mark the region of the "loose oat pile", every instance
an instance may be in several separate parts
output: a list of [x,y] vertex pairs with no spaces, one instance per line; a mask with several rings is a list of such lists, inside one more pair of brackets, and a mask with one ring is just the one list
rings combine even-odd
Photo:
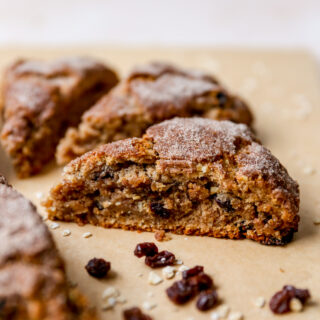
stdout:
[[51,219],[76,222],[80,224],[90,223],[96,225],[134,230],[144,230],[148,231],[163,230],[179,233],[231,238],[236,239],[245,237],[266,244],[283,245],[290,241],[298,227],[299,191],[297,183],[289,176],[286,170],[272,154],[257,141],[247,126],[226,121],[217,121],[200,118],[176,118],[151,127],[147,131],[143,138],[133,138],[101,146],[70,163],[64,170],[63,180],[51,190],[50,196],[44,203]]

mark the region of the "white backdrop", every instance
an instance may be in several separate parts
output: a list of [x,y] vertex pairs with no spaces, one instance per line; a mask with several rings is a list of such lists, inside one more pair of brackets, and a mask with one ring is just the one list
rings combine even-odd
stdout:
[[320,57],[320,0],[163,0],[159,1],[149,0],[34,0],[0,0],[0,45],[15,44],[35,44],[66,45],[94,43],[132,45],[194,45],[217,46],[292,47],[305,47],[310,49]]

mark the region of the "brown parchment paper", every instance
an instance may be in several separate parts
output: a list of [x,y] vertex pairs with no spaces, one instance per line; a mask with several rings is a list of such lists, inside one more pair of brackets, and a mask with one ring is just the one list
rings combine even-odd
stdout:
[[[257,134],[266,146],[280,159],[293,177],[299,181],[301,192],[301,224],[293,242],[285,247],[270,247],[246,240],[235,241],[201,237],[174,236],[171,241],[158,243],[160,248],[172,251],[186,266],[203,265],[206,271],[213,276],[221,299],[234,311],[241,311],[247,319],[320,319],[320,226],[313,225],[313,220],[320,217],[320,111],[319,80],[316,65],[307,53],[300,51],[276,51],[189,49],[134,49],[97,47],[89,48],[57,49],[21,48],[0,48],[0,69],[16,57],[51,58],[64,55],[85,54],[96,56],[108,62],[122,74],[127,73],[134,64],[157,60],[169,61],[183,66],[200,68],[216,74],[226,86],[248,99],[256,117],[255,126]],[[144,301],[154,302],[157,306],[148,312],[155,319],[210,319],[210,312],[202,313],[195,309],[195,300],[182,307],[175,307],[165,295],[165,289],[175,280],[166,280],[157,286],[150,286],[147,280],[150,270],[142,260],[133,256],[133,249],[139,241],[154,241],[154,234],[97,228],[92,226],[79,227],[73,224],[60,223],[60,228],[51,230],[67,266],[68,275],[71,281],[77,284],[99,311],[102,319],[121,319],[122,309],[132,306],[142,306]],[[268,306],[260,309],[252,304],[259,295],[268,299],[286,283],[310,289],[313,302],[301,313],[275,317],[270,311]],[[42,213],[37,193],[42,192],[46,194],[51,186],[59,180],[61,169],[50,164],[43,174],[24,180],[17,180],[9,163],[1,150],[0,170],[18,190],[34,202]],[[113,273],[105,280],[97,280],[88,276],[83,267],[91,257],[102,257],[111,262]],[[115,286],[127,300],[126,304],[117,306],[111,311],[101,311],[101,292],[108,286]],[[62,237],[63,229],[70,229],[72,233],[69,237]],[[94,235],[86,240],[81,235],[88,230]],[[174,279],[181,279],[179,274]],[[161,275],[161,270],[155,271]]]

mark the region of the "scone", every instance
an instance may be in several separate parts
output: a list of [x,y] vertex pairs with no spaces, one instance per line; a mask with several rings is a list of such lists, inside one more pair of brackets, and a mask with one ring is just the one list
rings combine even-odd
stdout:
[[113,90],[84,114],[78,128],[70,128],[67,132],[66,136],[59,144],[57,154],[58,163],[63,164],[84,153],[91,150],[99,145],[118,140],[131,137],[141,137],[149,126],[174,117],[187,117],[198,116],[220,120],[229,120],[250,125],[252,121],[252,114],[243,100],[229,93],[212,77],[200,72],[183,70],[173,66],[161,63],[153,63],[138,67]]
[[283,245],[290,241],[298,227],[299,191],[297,183],[288,175],[287,171],[273,155],[255,139],[251,131],[246,125],[233,123],[229,121],[218,121],[200,118],[175,118],[150,127],[142,138],[132,138],[103,145],[75,160],[65,167],[62,181],[51,189],[50,195],[44,203],[51,219],[76,222],[80,224],[90,223],[98,226],[148,231],[165,230],[180,234],[190,234],[237,239],[245,237],[266,244]]
[[51,236],[47,228],[38,214],[35,207],[19,193],[7,184],[4,178],[0,178],[0,189],[0,292],[0,319],[21,320],[93,320],[97,319],[94,311],[87,306],[87,302],[81,294],[74,289],[69,288],[65,274],[63,262],[58,253]]
[[58,142],[64,136],[66,129],[70,126],[77,126],[84,111],[93,105],[99,98],[110,90],[118,81],[116,74],[110,69],[94,59],[81,57],[72,57],[58,60],[51,62],[24,60],[18,61],[9,67],[5,74],[3,88],[3,126],[1,134],[1,141],[4,148],[12,159],[15,169],[20,177],[26,177],[38,173],[54,156]]

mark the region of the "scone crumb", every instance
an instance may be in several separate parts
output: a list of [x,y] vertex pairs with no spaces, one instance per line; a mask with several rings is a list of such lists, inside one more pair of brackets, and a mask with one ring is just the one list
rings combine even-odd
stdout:
[[82,237],[84,238],[88,238],[92,237],[92,233],[90,232],[87,232],[83,233]]
[[61,226],[57,223],[55,222],[51,224],[50,227],[50,228],[54,230],[59,228]]
[[166,266],[166,267],[162,269],[162,273],[165,278],[168,279],[172,279],[175,275],[176,271],[175,267],[170,266]]
[[302,311],[303,307],[303,306],[300,300],[296,298],[294,298],[290,300],[290,310],[294,312],[298,312]]
[[113,297],[115,298],[119,296],[120,294],[119,290],[115,288],[110,286],[111,287],[107,287],[103,292],[102,295],[102,299],[104,299],[108,298]]
[[144,302],[143,302],[142,306],[144,310],[149,311],[153,309],[157,306],[157,304],[152,302],[146,301]]
[[152,271],[149,274],[148,279],[148,283],[152,285],[157,285],[161,283],[162,281],[163,283],[163,278],[162,278],[156,273]]
[[171,240],[172,239],[171,236],[167,235],[164,230],[159,230],[155,232],[154,236],[156,240],[160,242],[167,241]]
[[107,310],[111,309],[115,306],[117,302],[115,298],[113,297],[109,297],[111,298],[108,298],[106,302],[104,302],[102,306],[102,310]]
[[44,197],[44,193],[42,192],[36,192],[35,194],[37,199],[42,199]]
[[320,217],[318,217],[313,220],[314,225],[320,225]]
[[254,301],[254,305],[259,308],[263,308],[265,304],[265,298],[260,296],[261,297],[257,297]]
[[178,271],[182,273],[182,272],[187,270],[190,269],[190,268],[184,265],[183,265],[179,267],[178,270]]
[[316,170],[314,168],[310,167],[304,167],[303,169],[303,173],[307,175],[311,175],[315,174]]
[[228,318],[228,320],[243,320],[243,314],[240,312],[234,312],[230,313],[230,314]]
[[182,265],[183,263],[183,261],[178,259],[176,261],[175,259],[175,264],[178,265]]
[[127,299],[121,296],[120,297],[116,297],[116,299],[117,303],[124,304],[127,302]]
[[218,310],[218,312],[221,318],[226,318],[228,315],[230,311],[230,307],[226,305],[222,305]]
[[210,320],[218,320],[222,319],[222,318],[218,312],[212,312],[210,315]]
[[71,231],[68,229],[66,229],[62,231],[62,236],[66,237],[70,235],[71,235]]

